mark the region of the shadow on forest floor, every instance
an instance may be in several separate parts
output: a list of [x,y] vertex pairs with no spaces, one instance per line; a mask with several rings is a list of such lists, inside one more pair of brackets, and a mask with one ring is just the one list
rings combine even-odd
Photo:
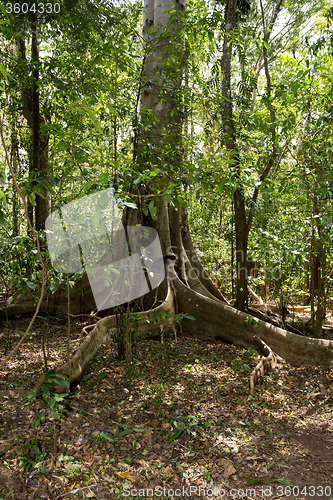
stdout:
[[[35,400],[24,407],[23,392],[30,388],[43,371],[43,358],[41,343],[43,319],[39,319],[24,346],[2,374],[0,393],[1,415],[0,438],[0,487],[17,492],[16,498],[36,499],[121,498],[248,498],[272,499],[283,498],[333,498],[333,371],[315,367],[295,368],[284,362],[280,363],[275,371],[264,377],[254,396],[249,395],[249,373],[242,367],[234,371],[235,361],[241,361],[244,350],[230,345],[214,345],[182,338],[167,341],[164,345],[151,341],[134,344],[131,383],[125,365],[116,360],[115,345],[103,346],[78,390],[70,396],[70,410],[57,425],[57,459],[54,470],[50,471],[53,446],[53,423],[42,400]],[[50,323],[49,370],[64,363],[67,329],[66,321],[54,318]],[[21,319],[10,322],[10,333],[3,330],[0,346],[3,354],[6,341],[14,345],[29,320]],[[80,343],[82,323],[78,322],[72,326],[72,353]],[[258,363],[259,357],[253,354],[247,362],[252,368]],[[39,417],[41,425],[33,427]]]

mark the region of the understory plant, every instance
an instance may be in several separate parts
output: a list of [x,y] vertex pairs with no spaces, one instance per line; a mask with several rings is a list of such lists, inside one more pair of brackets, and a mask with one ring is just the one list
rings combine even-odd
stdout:
[[[42,399],[48,409],[48,414],[46,418],[52,423],[51,430],[53,434],[53,457],[51,469],[53,470],[54,465],[56,461],[57,451],[57,444],[58,428],[57,423],[61,422],[61,418],[63,414],[68,412],[65,406],[65,400],[68,396],[69,392],[59,394],[56,391],[58,386],[63,387],[69,391],[70,383],[69,378],[64,375],[58,373],[53,368],[44,374],[44,380],[40,387]],[[36,398],[38,394],[38,389],[36,387],[30,391],[27,396],[28,402],[30,402]],[[34,422],[34,427],[39,427],[45,419],[45,417],[38,415]]]

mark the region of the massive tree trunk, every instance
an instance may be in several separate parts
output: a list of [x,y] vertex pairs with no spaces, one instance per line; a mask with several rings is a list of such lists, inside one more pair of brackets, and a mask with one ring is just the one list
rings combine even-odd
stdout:
[[[157,335],[165,332],[169,329],[175,331],[177,327],[174,323],[175,313],[182,313],[192,315],[195,320],[183,318],[178,332],[212,342],[223,340],[246,348],[253,347],[254,334],[260,338],[279,355],[295,365],[310,364],[321,364],[328,368],[333,368],[333,341],[310,339],[289,332],[259,319],[254,320],[249,314],[235,309],[227,304],[220,292],[211,281],[205,272],[194,250],[189,229],[186,209],[180,205],[177,211],[169,205],[162,193],[157,191],[161,187],[157,183],[144,187],[151,194],[155,190],[157,213],[156,220],[150,220],[151,225],[157,230],[160,240],[165,268],[165,279],[155,291],[149,293],[141,303],[146,306],[146,311],[136,317],[136,323],[130,323],[132,329],[146,335]],[[164,51],[169,50],[170,45],[156,30],[157,25],[167,27],[169,16],[163,12],[172,8],[172,0],[161,4],[155,3],[155,11],[151,0],[147,0],[145,25],[154,27],[149,33],[147,27],[145,36],[154,38],[155,56],[146,55],[145,82],[142,101],[147,109],[154,111],[155,128],[154,135],[150,133],[149,141],[156,141],[149,150],[146,134],[141,137],[143,145],[139,155],[140,160],[154,166],[160,161],[156,156],[159,144],[167,157],[165,149],[169,139],[164,137],[166,130],[170,132],[173,145],[176,150],[176,162],[178,166],[181,158],[181,142],[179,118],[175,119],[171,111],[177,111],[179,104],[172,100],[172,91],[167,96],[163,71],[159,72],[158,61],[166,61]],[[117,327],[116,315],[110,315],[98,321],[75,354],[58,372],[67,375],[73,385],[79,382],[100,345],[107,337],[110,331],[115,331]],[[79,313],[92,306],[92,295],[86,276],[82,280],[84,294],[81,301],[73,288],[71,300],[71,313]],[[64,305],[63,312],[66,312],[66,292],[61,290],[49,298],[49,310],[55,312]],[[127,224],[137,223],[140,211],[126,210]],[[14,303],[7,308],[8,314],[21,312]],[[163,301],[157,308],[151,309],[154,297]],[[141,214],[140,222],[148,223],[150,221]],[[184,3],[179,1],[176,8],[185,9]],[[156,313],[156,323],[151,322],[152,312]],[[239,204],[243,203],[240,195]],[[179,65],[175,70],[180,72]],[[246,252],[242,258],[246,260]]]

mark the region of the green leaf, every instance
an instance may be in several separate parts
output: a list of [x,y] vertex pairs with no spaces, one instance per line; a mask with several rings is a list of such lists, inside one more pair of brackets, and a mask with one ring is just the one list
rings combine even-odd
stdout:
[[149,173],[150,177],[154,177],[160,174],[162,172],[159,170],[151,170]]
[[68,147],[69,149],[69,144],[62,140],[60,140],[55,147],[56,152],[67,151]]
[[1,208],[0,209],[0,226],[4,226],[6,225],[6,221],[5,214]]
[[116,108],[110,103],[107,103],[106,105],[110,112],[111,113],[115,115],[117,114]]
[[92,221],[94,226],[97,227],[99,226],[100,218],[100,212],[95,212],[92,217]]
[[101,433],[100,431],[99,437],[102,439],[104,439],[110,442],[112,442],[114,437],[111,433],[106,432],[102,431]]
[[[67,388],[70,386],[70,382],[68,378],[65,375],[58,373],[57,374],[55,369],[49,371],[44,375],[45,379],[45,382],[44,382],[41,387],[43,392],[43,386],[48,392],[49,387],[52,387],[54,383]],[[63,396],[61,396],[61,399],[63,399]]]
[[9,74],[6,70],[5,66],[4,65],[0,63],[0,71],[6,81],[7,81],[7,76],[8,78]]
[[83,187],[83,191],[87,192],[88,191],[90,190],[93,185],[94,187],[95,182],[93,181],[88,181]]
[[188,314],[189,313],[185,313],[184,312],[183,317],[190,320],[195,320],[196,318]]
[[34,426],[35,428],[40,426],[41,422],[41,418],[39,417],[37,417],[34,423]]
[[37,288],[35,284],[33,282],[27,281],[26,280],[26,285],[31,289],[35,290]]
[[102,184],[106,186],[109,182],[109,177],[107,173],[104,173],[100,174],[98,178],[101,183],[102,181]]
[[125,429],[125,430],[115,434],[115,437],[118,437],[127,435],[133,432],[133,430],[129,429]]
[[123,206],[124,205],[128,207],[133,209],[137,209],[137,208],[136,204],[129,202],[123,202]]
[[170,437],[169,442],[171,442],[177,439],[184,431],[184,429],[180,429]]
[[47,400],[46,400],[48,405],[52,410],[55,405],[56,401],[56,400],[52,398],[47,398]]
[[141,183],[142,181],[142,176],[140,176],[134,180],[134,184],[137,185]]
[[109,374],[106,372],[100,372],[98,375],[98,380],[100,381],[104,379]]
[[151,216],[153,220],[157,220],[157,208],[153,199],[148,205]]
[[63,387],[67,388],[71,385],[70,384],[69,380],[56,377],[55,377],[51,379],[53,380],[53,382]]
[[252,485],[262,482],[263,479],[257,478],[244,478],[246,481],[248,485]]
[[[99,199],[99,206],[100,210],[104,210],[108,205],[110,200],[109,197],[109,195],[107,191],[102,191],[100,196]],[[104,178],[108,183],[108,177]]]
[[275,481],[287,486],[293,487],[294,485],[287,480],[288,479],[282,478],[280,479],[275,479]]

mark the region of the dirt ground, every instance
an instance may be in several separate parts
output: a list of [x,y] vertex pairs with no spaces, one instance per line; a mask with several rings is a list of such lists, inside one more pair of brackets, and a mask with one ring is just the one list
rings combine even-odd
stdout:
[[[115,344],[103,346],[77,390],[67,398],[67,413],[53,421],[52,412],[40,398],[29,401],[24,395],[43,374],[42,334],[44,319],[39,318],[19,354],[0,375],[0,499],[11,498],[34,500],[48,499],[179,498],[193,498],[322,499],[333,499],[333,371],[315,367],[295,368],[282,361],[275,371],[265,376],[253,397],[249,393],[249,372],[260,359],[258,355],[230,345],[205,343],[184,338],[173,339],[163,343],[147,341],[134,344],[130,377],[128,365],[117,361]],[[50,321],[48,370],[65,362],[67,322],[53,317]],[[0,347],[2,354],[17,342],[28,323],[28,319],[20,318],[1,328]],[[71,344],[73,353],[82,340],[81,331],[84,322],[75,322],[71,330]],[[325,338],[332,338],[332,324],[330,319],[325,328]]]

